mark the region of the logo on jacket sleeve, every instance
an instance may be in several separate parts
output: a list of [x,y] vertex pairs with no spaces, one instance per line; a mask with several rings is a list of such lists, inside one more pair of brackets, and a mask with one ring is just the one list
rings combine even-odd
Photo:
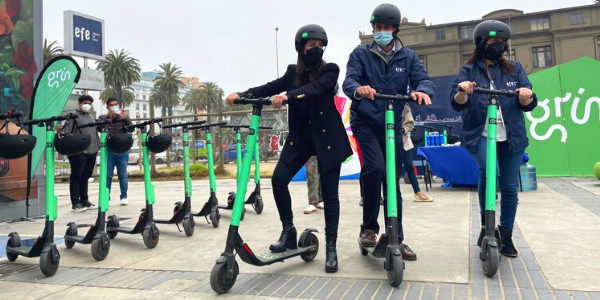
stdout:
[[515,87],[517,86],[517,82],[515,81],[510,81],[506,83],[506,86],[509,87]]
[[405,73],[406,69],[407,68],[397,67],[395,68],[396,72]]

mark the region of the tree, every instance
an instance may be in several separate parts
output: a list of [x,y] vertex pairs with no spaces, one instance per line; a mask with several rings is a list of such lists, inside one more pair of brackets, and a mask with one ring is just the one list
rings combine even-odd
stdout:
[[183,96],[182,103],[187,111],[191,111],[195,113],[206,109],[206,104],[204,101],[203,90],[201,89],[194,89],[189,91]]
[[[222,122],[222,114],[225,108],[223,97],[224,93],[222,89],[214,82],[205,82],[201,90],[201,93],[204,103],[206,103],[206,109],[207,113],[211,113],[213,109],[219,114],[218,120]],[[219,148],[219,163],[218,172],[224,172],[224,161],[223,156],[224,156],[222,144],[222,129],[219,127],[218,135],[216,141]],[[210,117],[208,117],[208,122],[210,122]]]
[[49,45],[47,39],[44,39],[43,61],[44,66],[51,60],[54,58],[59,56],[63,54],[63,48],[59,46],[57,41],[52,41]]
[[[169,62],[159,65],[158,75],[155,79],[155,83],[154,87],[161,92],[162,96],[157,99],[164,100],[161,106],[164,114],[165,108],[166,108],[169,117],[173,117],[173,107],[178,105],[180,101],[179,96],[179,90],[186,86],[182,81],[183,71],[178,67]],[[170,147],[167,151],[167,166],[170,167]],[[171,124],[171,119],[167,119],[167,124]],[[168,132],[171,132],[169,128]]]
[[110,96],[115,97],[119,103],[121,107],[128,106],[132,104],[135,97],[129,88],[136,82],[139,82],[141,78],[141,67],[138,59],[132,57],[129,52],[128,52],[123,49],[119,50],[110,50],[108,54],[105,55],[105,60],[97,62],[97,69],[103,71],[107,88],[113,91],[100,94],[100,98],[105,104]]

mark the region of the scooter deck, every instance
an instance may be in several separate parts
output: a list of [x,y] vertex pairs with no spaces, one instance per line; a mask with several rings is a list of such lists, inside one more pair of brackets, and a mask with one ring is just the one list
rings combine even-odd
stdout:
[[224,204],[220,204],[216,206],[220,209],[231,210],[233,209],[233,205],[231,206]]
[[135,232],[134,231],[135,227],[125,227],[119,226],[121,227],[107,227],[106,230],[110,232],[110,231],[114,231],[122,233],[126,233],[135,234],[140,233],[143,231]]
[[247,251],[249,250],[245,247],[238,250],[239,257],[245,262],[253,265],[262,266],[268,265],[279,262],[282,262],[287,259],[307,253],[314,250],[316,246],[312,246],[308,247],[299,247],[296,249],[288,250],[284,252],[276,253],[271,252],[261,253],[255,254]]
[[20,255],[30,257],[32,247],[22,246],[20,247],[6,247],[6,252]]
[[64,238],[66,240],[71,241],[82,244],[91,244],[93,240],[93,237],[87,240],[86,241],[86,236],[76,235],[65,235]]
[[368,252],[374,257],[381,258],[385,258],[386,256],[386,251],[388,244],[388,239],[386,234],[382,234],[379,239],[376,245],[374,246],[370,246],[366,247],[362,245],[362,244],[359,237],[358,242],[360,246],[360,247]]

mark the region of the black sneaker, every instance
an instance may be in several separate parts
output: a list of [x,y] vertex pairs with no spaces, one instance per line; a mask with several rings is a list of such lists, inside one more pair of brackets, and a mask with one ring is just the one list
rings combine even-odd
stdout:
[[77,204],[72,206],[72,212],[82,212],[86,211],[86,208],[84,207],[80,204]]
[[87,209],[94,209],[95,207],[96,206],[88,201],[87,201],[85,202],[84,202],[82,206]]

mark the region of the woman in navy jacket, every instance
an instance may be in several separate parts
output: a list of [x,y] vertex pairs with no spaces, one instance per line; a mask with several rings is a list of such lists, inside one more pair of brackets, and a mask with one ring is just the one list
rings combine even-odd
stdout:
[[516,257],[518,253],[511,240],[518,200],[519,168],[523,155],[528,143],[523,113],[534,109],[537,105],[537,96],[531,92],[532,86],[521,64],[507,60],[503,55],[507,50],[506,43],[510,36],[510,28],[500,21],[491,20],[480,23],[474,30],[474,40],[476,48],[468,61],[461,69],[454,80],[451,93],[451,104],[455,110],[460,111],[463,121],[461,143],[473,156],[479,168],[479,182],[478,189],[482,223],[484,225],[486,157],[486,146],[487,128],[486,123],[488,95],[473,94],[473,87],[486,85],[486,88],[518,91],[519,97],[498,96],[499,106],[497,122],[497,157],[500,176],[499,180],[501,193],[501,214],[499,227],[503,247],[500,252],[505,256]]
[[[327,34],[321,26],[312,24],[301,27],[296,34],[295,42],[298,55],[297,64],[288,66],[286,73],[280,78],[261,86],[252,88],[245,92],[229,95],[226,102],[231,105],[238,97],[266,97],[275,95],[272,100],[274,108],[280,108],[283,101],[287,101],[289,108],[289,133],[279,161],[273,173],[272,180],[273,192],[283,229],[279,240],[270,246],[271,252],[280,252],[297,248],[296,230],[294,226],[290,195],[288,185],[294,176],[308,160],[312,156],[317,155],[322,195],[324,202],[326,245],[326,272],[337,272],[338,267],[336,249],[336,243],[340,211],[338,189],[341,164],[353,154],[343,123],[334,103],[339,67],[332,63],[325,63],[322,59],[324,48],[328,44]],[[286,94],[277,95],[285,90]]]

